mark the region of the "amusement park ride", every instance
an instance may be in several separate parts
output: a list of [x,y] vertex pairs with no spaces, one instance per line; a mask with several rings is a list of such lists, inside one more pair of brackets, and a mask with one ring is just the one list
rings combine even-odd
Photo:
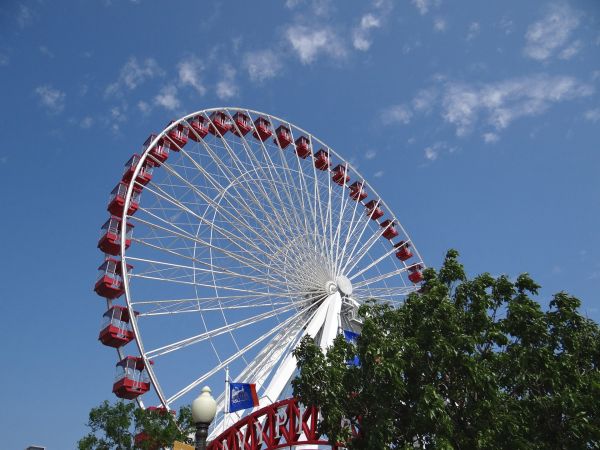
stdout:
[[325,351],[342,330],[361,332],[356,309],[369,298],[400,305],[405,296],[417,289],[422,277],[423,260],[397,218],[366,180],[343,158],[311,134],[282,119],[267,114],[240,108],[218,108],[199,111],[169,123],[162,132],[148,136],[139,153],[131,156],[110,197],[98,247],[104,255],[94,289],[108,304],[98,340],[118,352],[117,375],[112,388],[117,397],[136,401],[144,408],[143,398],[168,411],[175,405],[189,403],[200,384],[220,385],[225,369],[231,369],[235,383],[255,383],[260,403],[253,409],[225,414],[226,394],[217,397],[218,413],[211,429],[211,449],[315,448],[336,447],[317,433],[318,410],[303,407],[290,397],[290,382],[297,368],[292,352],[304,336],[312,336]]

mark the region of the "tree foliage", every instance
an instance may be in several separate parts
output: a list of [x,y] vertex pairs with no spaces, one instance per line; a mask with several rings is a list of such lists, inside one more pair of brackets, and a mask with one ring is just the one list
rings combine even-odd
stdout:
[[120,401],[112,405],[106,400],[99,406],[94,408],[90,411],[88,425],[91,431],[78,442],[78,450],[130,450],[134,449],[153,450],[172,447],[174,441],[193,443],[189,436],[195,431],[190,407],[181,407],[177,417],[163,409],[145,409],[137,408],[134,402],[127,403]]
[[[437,449],[573,449],[600,448],[600,328],[577,311],[581,301],[563,292],[555,294],[546,312],[535,300],[539,287],[527,274],[522,274],[513,282],[506,276],[493,277],[488,272],[468,280],[455,250],[449,250],[441,270],[426,269],[422,291],[410,295],[400,309],[373,302],[359,308],[364,326],[355,346],[338,337],[325,356],[312,339],[304,339],[295,353],[300,375],[293,381],[294,393],[305,404],[318,405],[322,412],[321,430],[335,442],[346,442],[349,449],[420,448]],[[348,428],[342,426],[342,419],[349,420],[359,427],[360,433],[352,438]],[[359,368],[346,363],[357,354],[361,363]]]

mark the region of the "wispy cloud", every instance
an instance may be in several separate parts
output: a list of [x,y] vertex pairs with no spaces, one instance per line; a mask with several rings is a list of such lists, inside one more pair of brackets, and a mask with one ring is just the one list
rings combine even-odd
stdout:
[[196,90],[199,95],[203,95],[206,93],[206,89],[202,81],[202,72],[204,69],[203,63],[196,57],[189,57],[179,63],[177,67],[179,83],[183,86],[190,86]]
[[346,50],[337,34],[331,28],[323,27],[315,30],[303,25],[292,25],[285,33],[286,38],[303,64],[311,64],[321,54],[323,54],[338,59],[343,58],[346,54]]
[[55,57],[54,53],[49,50],[47,46],[43,45],[39,47],[40,54],[41,53],[51,59],[52,59]]
[[498,141],[499,139],[499,135],[495,133],[491,132],[487,132],[482,135],[482,137],[485,143],[494,143]]
[[147,80],[164,76],[164,71],[153,58],[148,58],[140,62],[136,57],[130,57],[129,59],[121,69],[118,78],[115,82],[108,85],[105,91],[105,95],[109,96],[117,94],[125,90],[133,90],[143,83]]
[[57,114],[63,111],[65,106],[66,94],[60,90],[56,89],[49,85],[38,86],[35,90],[35,93],[38,97],[40,102],[47,110],[49,112],[53,114]]
[[22,3],[20,3],[17,8],[16,20],[19,27],[23,29],[32,23],[34,18],[34,13],[29,7]]
[[236,70],[230,64],[226,64],[222,66],[222,76],[221,80],[217,83],[216,90],[217,96],[222,100],[227,100],[237,95],[239,90],[235,80],[236,74]]
[[381,20],[372,13],[367,14],[363,15],[358,26],[353,30],[353,47],[359,50],[364,51],[368,50],[372,44],[372,40],[370,34],[371,29],[375,28],[379,28],[381,25]]
[[283,68],[280,55],[271,50],[265,50],[249,52],[245,53],[243,60],[243,64],[251,80],[257,82],[262,82],[278,75]]
[[438,32],[442,32],[446,31],[447,27],[447,23],[445,19],[440,17],[438,17],[434,19],[434,31]]
[[437,89],[433,88],[429,88],[427,89],[423,89],[417,92],[415,96],[412,101],[412,105],[415,111],[423,112],[427,113],[431,111],[437,99],[438,95]]
[[545,61],[557,54],[564,59],[568,59],[575,55],[581,47],[581,43],[577,41],[571,42],[569,41],[574,30],[578,27],[580,22],[578,13],[573,10],[565,3],[553,4],[549,6],[546,13],[540,20],[533,23],[528,27],[525,37],[526,43],[524,50],[524,54],[528,57],[540,61]]
[[0,66],[8,66],[10,62],[10,59],[8,55],[4,53],[0,53]]
[[180,102],[177,96],[178,91],[176,86],[171,84],[163,87],[160,91],[154,98],[154,104],[162,107],[170,111],[172,111],[180,107]]
[[467,41],[471,41],[472,40],[479,35],[480,31],[481,28],[479,23],[477,22],[473,22],[469,25],[468,32],[466,39]]
[[480,115],[484,116],[484,121],[498,130],[506,128],[512,122],[518,118],[538,115],[544,112],[553,104],[581,97],[591,96],[594,92],[593,87],[580,82],[573,77],[563,76],[551,76],[542,74],[533,76],[511,79],[504,81],[476,86],[459,83],[451,83],[447,85],[442,104],[442,115],[445,121],[455,126],[457,135],[462,136],[468,134],[478,119]]
[[364,157],[368,160],[374,159],[376,157],[377,153],[375,150],[371,149],[365,152]]
[[393,124],[400,124],[405,125],[409,123],[413,114],[409,107],[403,103],[398,105],[392,106],[384,110],[381,114],[381,118],[382,122],[386,125]]
[[426,15],[429,10],[431,2],[430,0],[412,0],[413,5],[416,7],[421,15]]
[[600,122],[600,108],[594,108],[596,109],[591,109],[586,111],[584,114],[584,118],[588,121],[593,122],[593,123]]

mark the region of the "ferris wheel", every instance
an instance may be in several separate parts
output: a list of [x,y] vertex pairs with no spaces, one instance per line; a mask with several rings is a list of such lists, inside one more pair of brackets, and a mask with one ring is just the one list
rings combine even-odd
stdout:
[[[424,265],[417,250],[395,215],[367,181],[340,155],[312,134],[276,116],[242,108],[218,108],[198,111],[174,121],[158,134],[149,135],[139,154],[132,155],[110,197],[108,221],[103,225],[98,246],[105,255],[94,290],[108,301],[99,340],[118,351],[117,374],[112,391],[121,398],[141,400],[143,393],[154,397],[149,401],[167,408],[190,402],[200,386],[209,382],[218,394],[228,368],[232,381],[255,383],[261,407],[288,397],[296,366],[292,351],[304,336],[311,336],[326,350],[342,330],[361,331],[356,309],[369,298],[400,305],[406,295],[418,289]],[[214,424],[213,436],[235,421],[237,416],[220,414]],[[224,409],[225,395],[217,397],[219,411]]]

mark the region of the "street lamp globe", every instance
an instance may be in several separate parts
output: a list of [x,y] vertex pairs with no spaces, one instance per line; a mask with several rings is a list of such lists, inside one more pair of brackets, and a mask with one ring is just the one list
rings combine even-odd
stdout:
[[192,418],[196,426],[196,449],[203,450],[206,448],[206,441],[208,434],[208,427],[213,420],[216,414],[217,404],[211,393],[211,389],[207,386],[202,388],[201,394],[192,402]]

